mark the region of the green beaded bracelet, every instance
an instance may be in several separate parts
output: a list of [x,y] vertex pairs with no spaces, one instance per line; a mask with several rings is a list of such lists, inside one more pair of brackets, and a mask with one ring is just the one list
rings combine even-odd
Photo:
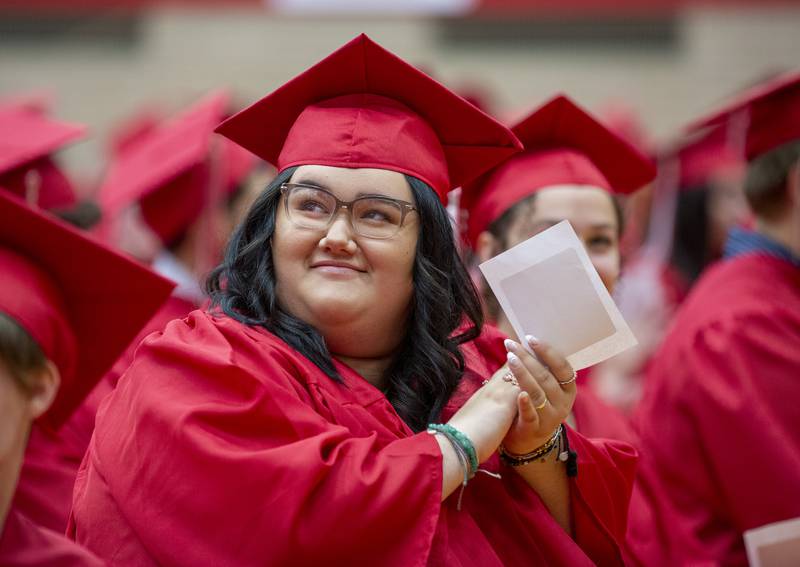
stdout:
[[469,437],[449,424],[428,424],[428,430],[442,433],[450,439],[455,441],[464,451],[468,457],[472,476],[478,470],[479,464],[475,448]]

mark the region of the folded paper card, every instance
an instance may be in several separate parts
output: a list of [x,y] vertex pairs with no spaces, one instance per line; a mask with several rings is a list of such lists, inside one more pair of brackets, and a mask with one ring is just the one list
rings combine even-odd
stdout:
[[794,518],[759,527],[744,532],[744,540],[748,557],[748,561],[751,567],[792,567],[800,564],[800,518]]
[[567,356],[568,361],[577,370],[599,363],[637,344],[636,340],[595,270],[583,246],[568,221],[563,221],[480,265],[481,270],[518,336],[532,335],[554,346]]

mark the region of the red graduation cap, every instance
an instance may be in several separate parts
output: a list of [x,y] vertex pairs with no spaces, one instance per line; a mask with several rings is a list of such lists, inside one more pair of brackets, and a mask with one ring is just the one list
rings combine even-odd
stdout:
[[525,150],[489,172],[473,184],[464,188],[461,208],[467,212],[467,240],[473,247],[478,235],[514,204],[546,187],[566,184],[598,187],[612,193],[628,194],[654,179],[656,171],[652,161],[606,127],[564,95],[557,95],[511,129],[524,144]]
[[149,105],[141,108],[115,125],[110,134],[107,142],[109,155],[113,158],[122,155],[144,140],[157,129],[164,117],[160,109],[153,105]]
[[230,95],[224,91],[218,91],[207,96],[171,120],[162,124],[122,155],[112,164],[100,190],[99,199],[101,208],[108,217],[113,218],[128,206],[139,203],[145,221],[164,242],[168,242],[183,232],[200,214],[210,199],[210,170],[209,155],[214,127],[222,120]]
[[0,107],[0,185],[21,196],[26,196],[31,183],[35,184],[37,195],[36,203],[45,210],[72,206],[77,199],[71,183],[48,156],[85,135],[86,127],[54,120],[44,115],[19,107]]
[[727,104],[710,115],[696,121],[688,126],[689,132],[712,126],[724,124],[730,126],[740,119],[746,127],[745,154],[748,161],[783,144],[800,138],[800,71],[793,71],[742,92]]
[[744,163],[740,152],[731,146],[727,128],[723,125],[709,128],[705,131],[686,137],[678,144],[665,152],[665,157],[678,160],[679,170],[679,188],[684,191],[703,185],[718,172],[729,171],[740,171]]
[[18,322],[37,342],[47,357],[57,365],[61,374],[62,383],[54,404],[42,419],[53,428],[59,427],[80,403],[168,296],[174,285],[141,265],[93,241],[72,227],[50,215],[35,210],[13,195],[0,190],[0,310]]
[[382,168],[412,175],[428,183],[444,203],[448,190],[466,182],[519,150],[520,144],[508,129],[445,87],[383,48],[362,34],[298,76],[220,125],[217,131],[282,170],[295,165],[312,164],[352,168],[369,167]]
[[254,155],[240,146],[226,139],[222,139],[222,142],[219,147],[220,151],[220,159],[222,170],[222,179],[226,196],[232,194],[255,168],[259,161]]

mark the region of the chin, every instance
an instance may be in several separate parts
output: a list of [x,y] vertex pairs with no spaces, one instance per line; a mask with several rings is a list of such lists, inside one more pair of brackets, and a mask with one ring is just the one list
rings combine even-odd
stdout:
[[307,309],[312,316],[313,320],[325,326],[351,322],[360,317],[366,311],[363,301],[355,298],[351,299],[339,296],[320,298],[306,303]]

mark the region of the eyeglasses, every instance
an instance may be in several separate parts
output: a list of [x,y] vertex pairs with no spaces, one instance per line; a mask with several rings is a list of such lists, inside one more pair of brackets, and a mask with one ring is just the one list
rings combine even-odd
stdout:
[[404,201],[382,196],[364,196],[348,202],[340,200],[327,190],[312,185],[289,183],[282,183],[280,192],[284,197],[285,211],[290,221],[298,227],[316,230],[324,230],[328,228],[340,209],[346,209],[349,213],[350,224],[355,232],[361,236],[374,239],[387,239],[396,235],[402,226],[408,212],[417,210],[412,204]]

